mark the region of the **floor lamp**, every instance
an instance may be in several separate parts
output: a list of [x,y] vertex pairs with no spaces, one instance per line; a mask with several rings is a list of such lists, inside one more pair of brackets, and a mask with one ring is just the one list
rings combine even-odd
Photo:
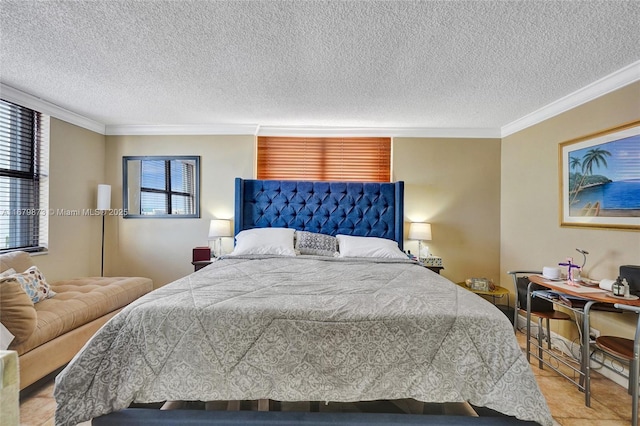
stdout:
[[104,276],[104,246],[105,224],[105,211],[110,209],[111,190],[111,186],[104,184],[98,184],[97,203],[97,210],[102,212],[102,225],[101,248],[101,277]]

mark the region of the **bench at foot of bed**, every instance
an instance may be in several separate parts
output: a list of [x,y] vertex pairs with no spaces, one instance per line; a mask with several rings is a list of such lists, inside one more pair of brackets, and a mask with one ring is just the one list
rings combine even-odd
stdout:
[[443,426],[447,425],[476,426],[534,425],[538,423],[521,421],[510,417],[478,417],[435,415],[396,414],[378,413],[353,413],[307,412],[226,411],[180,410],[161,410],[141,408],[130,408],[93,419],[92,426],[147,426],[179,425],[196,426],[202,425],[235,426],[246,425],[275,426],[292,425],[299,426],[312,425],[316,426],[327,425],[355,426],[384,425],[390,426],[411,425],[422,425]]

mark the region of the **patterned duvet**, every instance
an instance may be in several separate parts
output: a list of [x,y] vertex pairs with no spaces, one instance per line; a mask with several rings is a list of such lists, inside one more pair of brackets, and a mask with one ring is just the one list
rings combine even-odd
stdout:
[[355,401],[408,398],[429,402],[467,402],[545,425],[552,425],[551,414],[515,338],[509,320],[490,303],[424,268],[407,261],[350,260],[304,256],[287,258],[263,257],[222,259],[201,270],[143,296],[105,324],[55,380],[56,425],[70,425],[127,407],[132,402],[154,402],[168,400],[229,400],[270,399],[286,401]]

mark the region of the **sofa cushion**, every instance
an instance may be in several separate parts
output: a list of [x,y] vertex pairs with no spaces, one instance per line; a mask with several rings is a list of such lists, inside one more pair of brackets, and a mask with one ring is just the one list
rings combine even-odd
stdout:
[[26,252],[22,251],[14,251],[16,252],[11,252],[0,255],[0,273],[12,267],[15,271],[20,272],[26,271],[29,267],[34,266],[33,262],[30,255]]
[[35,330],[37,325],[37,314],[33,303],[18,281],[12,278],[2,278],[0,281],[0,321],[15,337],[12,343],[17,344],[29,338]]
[[90,277],[67,280],[51,283],[51,289],[57,293],[55,297],[44,300],[34,305],[37,315],[37,324],[35,330],[27,340],[20,343],[14,341],[8,348],[22,354],[65,333],[104,315],[125,306],[153,289],[152,281],[148,278],[134,277]]

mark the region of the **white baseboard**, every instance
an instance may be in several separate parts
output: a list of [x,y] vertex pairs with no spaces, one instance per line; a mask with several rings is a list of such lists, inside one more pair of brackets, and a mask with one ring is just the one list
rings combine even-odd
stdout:
[[[591,360],[590,365],[592,371],[597,371],[598,373],[625,388],[628,388],[628,379],[612,371],[593,360]],[[551,336],[552,348],[558,350],[568,356],[577,356],[577,354],[571,354],[568,348],[571,348],[575,343],[570,341],[564,337],[552,331]],[[522,330],[526,330],[526,317],[520,314],[518,316],[518,329]],[[532,330],[537,330],[538,325],[536,321],[531,321]],[[628,376],[629,372],[626,366],[622,368],[622,374],[623,374]]]

